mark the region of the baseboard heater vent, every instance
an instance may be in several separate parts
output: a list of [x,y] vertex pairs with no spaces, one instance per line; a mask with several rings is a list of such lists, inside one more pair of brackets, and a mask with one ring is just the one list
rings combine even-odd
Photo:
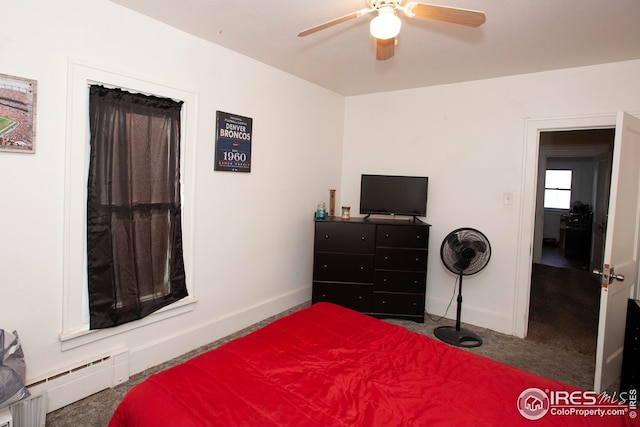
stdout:
[[35,395],[41,392],[47,391],[47,413],[51,412],[90,395],[126,381],[129,377],[129,355],[127,349],[121,349],[105,355],[99,356],[77,365],[60,371],[54,372],[40,378],[35,378],[27,384],[29,391]]
[[42,392],[37,394],[33,394],[29,397],[14,404],[9,407],[12,418],[12,427],[45,427],[46,421],[47,405],[48,405],[46,392]]
[[27,384],[27,387],[30,388],[42,385],[51,381],[68,375],[86,368],[88,368],[108,360],[111,359],[111,356],[106,356],[73,368],[64,371],[46,378]]

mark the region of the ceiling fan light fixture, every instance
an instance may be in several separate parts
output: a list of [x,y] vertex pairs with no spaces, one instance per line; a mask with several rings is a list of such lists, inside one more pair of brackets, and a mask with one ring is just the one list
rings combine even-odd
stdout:
[[371,20],[370,25],[370,33],[374,38],[384,40],[394,38],[399,34],[401,23],[400,18],[396,15],[393,7],[390,5],[388,6],[381,6],[378,11],[378,15]]

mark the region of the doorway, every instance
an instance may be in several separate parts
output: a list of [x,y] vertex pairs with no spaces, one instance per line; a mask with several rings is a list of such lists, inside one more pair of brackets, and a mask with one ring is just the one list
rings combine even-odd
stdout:
[[526,337],[529,320],[531,273],[534,254],[539,257],[540,245],[534,245],[536,234],[534,228],[542,223],[536,205],[539,159],[538,160],[540,133],[548,131],[615,128],[615,143],[611,167],[611,197],[608,205],[603,262],[615,269],[616,279],[610,276],[611,270],[606,270],[607,281],[602,281],[599,314],[594,384],[594,390],[599,392],[615,383],[622,364],[623,336],[619,333],[624,327],[627,300],[640,298],[636,288],[640,258],[635,250],[640,244],[640,230],[638,222],[640,214],[640,119],[623,111],[612,114],[526,119],[525,126],[524,165],[522,181],[522,195],[516,271],[516,291],[514,309],[514,335],[522,338]]
[[[597,337],[600,294],[599,279],[590,272],[602,264],[603,245],[610,186],[611,166],[615,128],[599,128],[540,132],[535,233],[531,278],[530,301],[527,339],[572,350],[595,357]],[[545,203],[545,194],[559,190],[544,185],[547,170],[567,172],[571,179],[568,198],[563,206]]]

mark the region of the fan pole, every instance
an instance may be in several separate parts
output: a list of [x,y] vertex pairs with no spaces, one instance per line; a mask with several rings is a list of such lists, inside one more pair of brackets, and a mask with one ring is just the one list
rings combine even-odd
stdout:
[[480,336],[469,330],[461,328],[462,289],[462,281],[463,275],[462,271],[459,275],[457,305],[457,313],[455,326],[442,326],[435,328],[434,332],[435,336],[446,343],[460,347],[470,348],[482,345],[482,339]]
[[459,275],[459,287],[457,301],[457,306],[456,327],[456,331],[460,331],[461,329],[461,322],[460,317],[461,319],[462,297],[462,283],[463,275],[461,272]]

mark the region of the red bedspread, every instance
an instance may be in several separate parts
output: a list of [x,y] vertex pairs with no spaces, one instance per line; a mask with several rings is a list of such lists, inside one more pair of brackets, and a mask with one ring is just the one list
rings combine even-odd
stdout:
[[319,303],[272,323],[261,329],[150,378],[129,391],[114,414],[109,427],[196,426],[452,426],[632,425],[627,411],[623,416],[604,416],[552,415],[550,411],[539,420],[531,421],[522,416],[518,408],[518,398],[525,389],[532,388],[549,391],[575,390],[569,386],[534,375],[464,351],[397,326],[328,303]]

